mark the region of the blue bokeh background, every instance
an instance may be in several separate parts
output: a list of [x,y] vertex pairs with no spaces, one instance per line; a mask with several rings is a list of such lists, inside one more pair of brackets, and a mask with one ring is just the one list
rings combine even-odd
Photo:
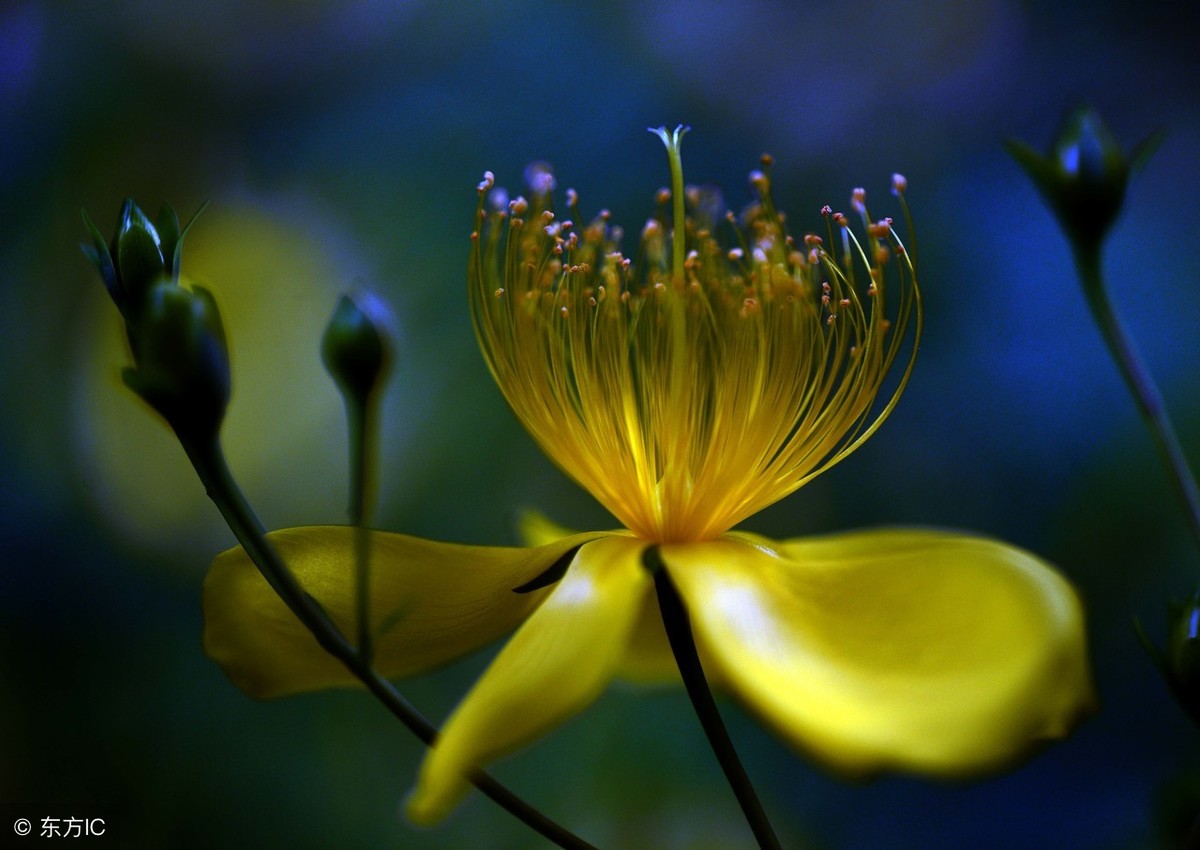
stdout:
[[[329,0],[176,4],[14,1],[0,9],[0,802],[67,815],[117,811],[128,847],[538,847],[539,840],[478,796],[437,831],[415,831],[398,814],[422,750],[366,695],[338,692],[257,704],[236,691],[200,650],[199,586],[210,557],[231,542],[167,435],[116,383],[120,354],[99,345],[118,320],[78,250],[81,204],[109,232],[126,194],[153,210],[166,199],[185,215],[211,200],[189,240],[184,273],[240,268],[229,297],[249,299],[233,338],[236,368],[273,353],[284,365],[236,391],[246,487],[269,525],[340,520],[345,498],[339,401],[320,373],[316,339],[296,329],[323,324],[343,286],[371,287],[393,306],[401,346],[386,413],[379,525],[429,537],[512,544],[516,510],[535,505],[575,528],[609,526],[605,512],[546,461],[506,408],[477,352],[467,314],[464,276],[476,181],[486,168],[515,188],[528,161],[547,159],[589,212],[606,207],[632,230],[641,224],[666,176],[664,156],[646,126],[691,124],[684,155],[690,180],[721,185],[734,208],[750,199],[745,177],[764,150],[776,156],[775,197],[803,230],[860,184],[884,207],[893,170],[906,174],[919,234],[927,329],[915,375],[895,415],[854,457],[746,525],[779,537],[891,522],[959,527],[1003,537],[1045,555],[1076,583],[1085,599],[1102,710],[1074,735],[1005,776],[958,786],[897,777],[849,786],[810,766],[727,702],[731,730],[789,848],[1136,848],[1170,846],[1171,825],[1200,806],[1200,746],[1133,636],[1133,616],[1161,635],[1167,600],[1187,594],[1200,568],[1150,442],[1086,312],[1064,239],[1001,143],[1011,136],[1046,146],[1064,112],[1082,102],[1096,106],[1126,146],[1162,128],[1162,148],[1134,182],[1106,255],[1113,299],[1158,380],[1191,458],[1200,466],[1200,169],[1200,13],[1184,4],[1026,0],[854,2],[442,3]],[[748,847],[750,839],[682,694],[616,686],[579,719],[497,768],[498,777],[602,847]],[[434,718],[447,712],[486,663],[486,653],[405,686]]]

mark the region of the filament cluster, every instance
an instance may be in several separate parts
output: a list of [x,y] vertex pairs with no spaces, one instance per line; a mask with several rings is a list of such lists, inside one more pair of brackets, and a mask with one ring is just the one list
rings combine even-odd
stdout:
[[[792,238],[772,200],[769,156],[749,178],[757,198],[739,214],[714,212],[711,192],[686,186],[682,219],[671,215],[672,190],[659,190],[659,209],[642,228],[633,257],[622,252],[622,233],[605,210],[584,221],[576,192],[568,189],[563,216],[553,207],[554,180],[547,166],[538,166],[528,197],[508,198],[489,171],[480,185],[469,269],[469,291],[476,334],[492,373],[516,415],[550,457],[639,537],[661,543],[712,539],[844,458],[869,436],[893,408],[910,373],[922,321],[915,266],[889,219],[871,220],[860,188],[851,197],[851,209],[863,228],[856,234],[847,215],[823,207],[824,233]],[[890,368],[907,347],[906,366],[881,407],[875,403]],[[904,178],[895,176],[892,188],[903,206]]]

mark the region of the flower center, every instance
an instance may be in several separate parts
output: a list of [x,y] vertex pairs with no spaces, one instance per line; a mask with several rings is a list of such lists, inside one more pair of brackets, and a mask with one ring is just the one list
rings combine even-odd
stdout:
[[[769,156],[750,177],[759,199],[741,214],[713,215],[713,194],[683,185],[678,131],[660,131],[670,157],[674,188],[659,192],[660,212],[643,227],[636,263],[620,252],[621,233],[605,211],[578,228],[578,197],[567,190],[568,219],[560,220],[551,208],[552,179],[544,168],[531,183],[531,199],[507,200],[489,172],[482,183],[469,271],[469,288],[476,334],[492,373],[515,413],[549,456],[639,537],[661,543],[712,539],[844,458],[873,432],[896,404],[911,369],[922,316],[913,265],[888,220],[872,222],[859,189],[851,199],[867,233],[857,238],[843,215],[824,207],[826,238],[809,233],[799,244],[787,234],[769,195]],[[911,335],[910,351],[901,376],[879,413],[872,414],[886,374]],[[902,177],[893,182],[901,198]]]

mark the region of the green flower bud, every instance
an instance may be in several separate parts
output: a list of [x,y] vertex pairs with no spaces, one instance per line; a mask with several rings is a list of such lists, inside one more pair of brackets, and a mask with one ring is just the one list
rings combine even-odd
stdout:
[[349,403],[364,406],[389,369],[391,360],[391,348],[386,328],[390,323],[385,305],[377,298],[368,294],[357,293],[353,296],[342,295],[322,338],[321,351],[323,364]]
[[1200,726],[1200,596],[1194,595],[1187,604],[1173,606],[1167,650],[1167,674],[1178,701],[1196,723]]
[[80,245],[83,252],[98,270],[112,299],[127,321],[136,323],[148,293],[159,282],[178,283],[183,238],[191,222],[181,232],[177,215],[169,205],[164,204],[159,213],[157,224],[153,223],[132,199],[128,197],[123,204],[116,233],[107,244],[85,210],[81,211],[84,222],[92,238],[92,244]]
[[124,382],[162,416],[181,437],[216,437],[231,395],[230,363],[224,329],[215,300],[207,290],[199,287],[189,289],[162,281],[146,293],[137,325],[130,325],[131,340],[135,353],[135,366],[124,371]]
[[1172,603],[1169,608],[1168,625],[1168,641],[1165,653],[1152,643],[1137,624],[1139,639],[1159,667],[1177,701],[1199,727],[1200,725],[1200,587],[1192,595],[1187,603]]
[[1008,151],[1033,181],[1077,250],[1091,251],[1098,250],[1105,236],[1121,210],[1130,174],[1143,164],[1157,144],[1158,136],[1153,136],[1136,146],[1128,159],[1095,110],[1079,109],[1068,117],[1051,152],[1045,156],[1019,141],[1007,142]]

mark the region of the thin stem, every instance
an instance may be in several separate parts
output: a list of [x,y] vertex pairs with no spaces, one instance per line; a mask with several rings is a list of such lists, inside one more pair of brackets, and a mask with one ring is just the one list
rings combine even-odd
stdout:
[[345,401],[350,456],[349,513],[351,523],[355,528],[356,615],[358,634],[358,654],[368,666],[373,658],[374,647],[370,616],[370,560],[371,538],[367,525],[373,493],[371,482],[375,406],[370,395],[359,402],[348,394]]
[[1180,846],[1180,850],[1200,850],[1200,813],[1192,821],[1186,833]]
[[706,735],[760,848],[776,850],[781,846],[742,765],[722,720],[704,674],[695,644],[689,618],[677,590],[659,559],[656,548],[650,547],[643,558],[653,574],[659,607],[668,639],[687,692]]
[[1075,258],[1078,272],[1092,313],[1150,432],[1184,512],[1185,520],[1196,544],[1200,550],[1200,493],[1166,411],[1162,398],[1148,371],[1144,366],[1130,338],[1111,307],[1104,284],[1099,246],[1076,249]]
[[[423,715],[351,645],[315,599],[302,588],[267,538],[263,527],[231,475],[218,439],[196,441],[177,431],[185,450],[207,491],[237,539],[273,589],[324,649],[349,669],[375,697],[423,743],[432,747],[437,737],[436,727]],[[485,772],[477,769],[467,778],[487,796],[515,817],[552,842],[567,850],[595,850],[594,846],[582,840],[527,803]]]

